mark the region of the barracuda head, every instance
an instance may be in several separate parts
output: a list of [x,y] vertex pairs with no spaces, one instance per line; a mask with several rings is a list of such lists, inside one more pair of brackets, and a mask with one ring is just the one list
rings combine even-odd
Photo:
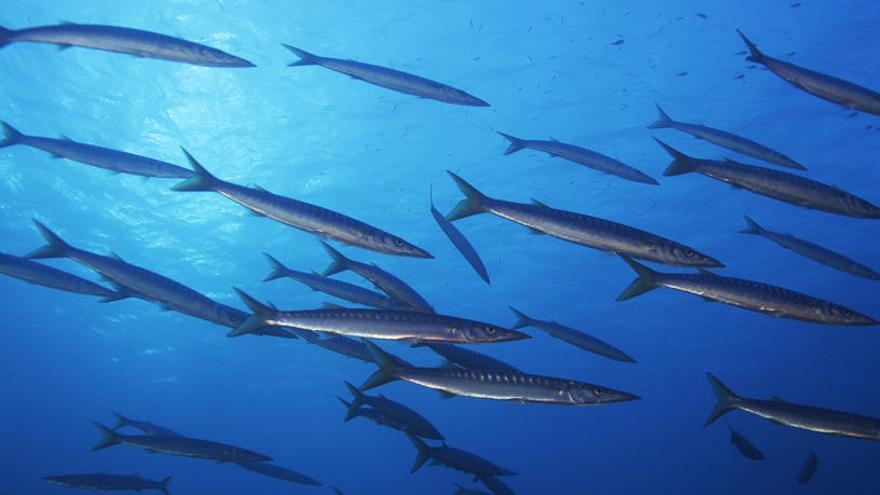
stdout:
[[205,46],[198,46],[193,54],[194,58],[203,65],[221,67],[255,67],[254,64],[244,59],[231,55],[220,50]]
[[378,251],[401,256],[419,258],[424,258],[433,259],[432,255],[426,251],[396,236],[384,232],[380,232],[371,239]]
[[821,307],[816,309],[822,313],[823,320],[831,324],[837,324],[859,326],[869,326],[878,325],[878,321],[872,318],[845,307],[829,303]]
[[450,327],[449,332],[454,335],[459,336],[464,343],[489,343],[521,340],[531,338],[528,334],[521,332],[478,322],[467,322],[462,325],[457,327]]
[[594,405],[617,402],[639,400],[640,397],[625,392],[619,391],[596,385],[575,382],[571,382],[568,387],[560,391],[565,394],[573,405]]
[[660,247],[661,255],[665,263],[673,265],[697,267],[703,267],[720,268],[725,266],[722,263],[713,258],[698,252],[690,247],[675,244],[671,245],[665,245]]

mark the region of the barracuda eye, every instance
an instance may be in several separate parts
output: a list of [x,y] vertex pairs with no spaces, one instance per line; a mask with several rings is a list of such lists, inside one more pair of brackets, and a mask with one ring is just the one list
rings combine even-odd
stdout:
[[496,329],[492,327],[486,327],[485,330],[488,335],[493,335],[496,333]]
[[592,391],[593,394],[597,397],[601,397],[606,394],[606,390],[602,388],[598,387],[594,387]]
[[396,247],[402,247],[406,244],[400,239],[395,239],[394,238],[393,243]]

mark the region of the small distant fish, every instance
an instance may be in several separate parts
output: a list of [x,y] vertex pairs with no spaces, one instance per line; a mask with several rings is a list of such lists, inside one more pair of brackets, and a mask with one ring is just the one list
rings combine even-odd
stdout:
[[736,188],[743,188],[758,194],[797,206],[851,217],[880,219],[880,208],[863,199],[832,186],[801,176],[773,169],[739,163],[731,160],[721,161],[700,159],[689,156],[654,138],[673,157],[673,161],[665,171],[664,176],[675,176],[694,172],[730,184]]
[[745,75],[741,73],[734,76],[735,81],[736,80],[740,80],[744,79]]
[[239,336],[268,325],[309,330],[354,337],[430,343],[495,343],[529,338],[527,334],[485,323],[443,315],[417,312],[370,309],[331,309],[292,311],[280,311],[262,304],[236,288],[237,293],[254,313],[242,326],[231,332],[229,336]]
[[703,13],[696,13],[695,15],[703,19],[707,19],[708,17],[709,16]]
[[536,328],[553,337],[590,352],[618,361],[632,363],[637,362],[624,352],[611,345],[581,331],[550,321],[545,321],[531,318],[515,308],[509,307],[517,318],[517,322],[513,326],[514,330],[529,326]]
[[101,302],[110,302],[124,299],[131,296],[125,290],[115,291],[75,275],[44,265],[37,263],[26,258],[0,253],[0,273],[33,284],[73,293],[102,297]]
[[818,458],[814,451],[810,453],[810,454],[803,464],[799,473],[798,479],[799,485],[804,485],[811,481],[814,476],[818,466]]
[[730,441],[743,456],[749,459],[758,461],[765,459],[765,455],[747,439],[732,428],[733,427],[728,426],[730,433]]
[[609,44],[614,46],[623,44],[626,41],[623,39],[619,39],[615,41]]
[[790,234],[785,234],[765,229],[746,215],[747,228],[739,232],[742,233],[756,235],[770,240],[787,249],[837,270],[857,276],[874,280],[880,280],[880,274],[868,267],[836,252],[808,241],[796,237]]
[[736,409],[764,418],[778,424],[819,433],[858,439],[880,440],[880,420],[855,414],[788,402],[777,399],[767,400],[745,398],[735,394],[711,373],[706,374],[718,402],[703,426],[707,426],[725,414]]
[[443,436],[432,423],[423,416],[405,405],[387,398],[383,395],[371,396],[364,393],[349,382],[344,382],[353,398],[345,418],[345,422],[353,418],[357,409],[366,404],[383,416],[389,418],[393,421],[404,426],[404,430],[419,437],[437,440],[445,440]]
[[781,318],[786,318],[822,324],[846,326],[868,326],[880,324],[880,322],[842,306],[791,290],[753,281],[722,276],[703,270],[696,274],[661,273],[653,270],[629,258],[621,257],[638,273],[638,278],[618,297],[617,301],[624,301],[660,287],[664,287],[696,295],[708,300],[720,302],[733,306]]
[[468,263],[484,282],[490,284],[489,276],[485,267],[479,255],[476,250],[464,235],[436,209],[433,199],[433,195],[431,193],[430,200],[431,213],[435,221],[454,246],[462,255]]
[[598,171],[632,181],[646,184],[659,185],[657,181],[638,170],[608,156],[572,144],[564,143],[554,139],[548,140],[532,140],[522,139],[503,133],[498,133],[511,143],[503,154],[508,155],[527,148],[547,153],[555,157],[560,157],[570,161]]
[[423,368],[403,366],[371,342],[365,342],[379,368],[359,389],[365,391],[396,380],[401,380],[453,395],[486,399],[513,401],[521,403],[535,403],[585,406],[635,400],[640,398],[631,394],[587,383],[515,372],[504,372],[450,368]]
[[749,60],[763,65],[776,75],[799,89],[821,98],[854,110],[880,115],[880,93],[871,89],[832,76],[808,69],[765,55],[738,29],[737,32],[746,44],[750,52]]
[[796,8],[802,5],[801,4],[800,2],[797,2],[790,5],[791,8]]
[[459,89],[428,79],[408,73],[385,67],[349,60],[318,56],[287,44],[281,45],[301,58],[287,66],[295,66],[318,65],[334,71],[342,73],[363,81],[398,92],[457,105],[481,107],[490,107],[488,103]]
[[455,484],[456,489],[453,495],[492,495],[488,493],[480,490],[466,488],[456,483]]
[[683,77],[688,75],[688,72],[684,71],[685,72],[680,72],[675,75],[678,77]]
[[402,280],[374,264],[363,263],[348,258],[322,240],[322,245],[333,260],[323,274],[325,277],[348,270],[352,271],[370,282],[397,302],[397,307],[406,307],[416,311],[431,313],[435,312],[432,306],[416,291]]
[[196,173],[196,177],[176,185],[173,189],[179,191],[210,191],[215,192],[233,201],[258,214],[263,215],[283,224],[326,238],[333,239],[385,254],[422,258],[433,258],[430,254],[398,237],[360,221],[331,210],[271,193],[262,189],[250,188],[220,180],[212,175],[184,149],[183,151]]
[[612,253],[622,253],[638,258],[672,265],[689,266],[722,267],[721,263],[686,246],[647,232],[615,222],[567,211],[552,208],[540,203],[526,204],[510,202],[488,197],[452,172],[447,171],[466,198],[459,203],[447,216],[447,220],[452,221],[483,213],[489,213],[524,226],[535,232],[549,235],[577,244]]
[[266,462],[243,462],[237,464],[241,467],[249,471],[258,473],[270,477],[303,485],[314,486],[321,486],[320,482],[308,476],[290,469],[274,464]]
[[495,495],[515,495],[512,489],[496,477],[488,476],[477,476],[476,479],[482,483]]
[[180,437],[181,435],[169,429],[146,421],[142,421],[128,418],[118,413],[112,412],[116,419],[116,423],[112,429],[112,430],[116,431],[124,427],[129,427],[137,429],[144,433],[145,435],[171,437]]
[[647,127],[654,129],[663,128],[672,128],[689,134],[697,138],[702,139],[744,155],[785,167],[801,170],[807,170],[804,166],[785,155],[749,139],[718,129],[702,125],[674,121],[656,104],[659,115],[659,119]]
[[149,452],[220,461],[237,463],[271,461],[270,457],[244,449],[211,441],[187,438],[177,436],[173,437],[124,435],[118,433],[96,422],[95,425],[103,435],[102,439],[91,451],[96,451],[120,444],[140,448]]
[[68,488],[78,488],[102,491],[134,491],[157,490],[166,495],[170,495],[168,487],[171,475],[159,481],[148,480],[137,475],[122,475],[103,472],[102,473],[61,475],[43,477],[44,482]]
[[337,398],[347,411],[346,417],[356,418],[358,417],[367,419],[374,422],[379,425],[394,429],[403,432],[407,432],[407,425],[396,419],[384,415],[372,408],[364,406],[353,408],[352,403],[337,396]]
[[145,157],[120,151],[76,142],[69,139],[57,139],[24,135],[7,123],[0,122],[5,136],[0,142],[0,148],[17,145],[23,145],[48,152],[55,158],[64,158],[106,169],[118,173],[124,173],[138,175],[146,177],[187,179],[193,177],[193,172],[179,166]]
[[0,27],[0,48],[8,44],[20,42],[33,42],[54,44],[63,50],[72,46],[96,49],[142,57],[166,60],[203,66],[232,68],[255,67],[253,63],[208,46],[152,32],[116,26],[64,23],[58,25],[12,30]]
[[[520,370],[504,362],[490,356],[474,351],[453,345],[449,344],[432,344],[426,346],[439,355],[454,364],[468,369],[505,372],[520,372]],[[423,344],[418,344],[413,347],[421,347]]]
[[404,309],[403,305],[384,295],[368,289],[352,284],[316,274],[301,272],[290,269],[269,254],[264,254],[272,270],[263,280],[269,281],[281,278],[289,278],[299,282],[315,290],[358,304],[384,309]]
[[452,469],[479,476],[506,476],[517,475],[515,471],[498,466],[481,457],[466,451],[449,447],[444,444],[439,447],[431,447],[414,435],[407,433],[407,437],[417,450],[417,455],[414,465],[409,472],[414,473],[429,460]]

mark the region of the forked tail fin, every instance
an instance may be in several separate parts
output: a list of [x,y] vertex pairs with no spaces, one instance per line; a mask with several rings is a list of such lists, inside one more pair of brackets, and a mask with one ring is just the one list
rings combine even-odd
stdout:
[[99,429],[103,436],[101,440],[89,452],[94,452],[100,450],[119,444],[121,436],[109,428],[95,421],[94,426]]
[[658,120],[649,125],[648,128],[667,128],[672,126],[674,122],[662,109],[658,104],[655,104],[659,116]]
[[37,220],[33,221],[40,233],[46,241],[46,245],[33,251],[24,256],[29,259],[58,258],[66,257],[72,249],[72,247],[46,226]]
[[631,284],[617,299],[617,301],[624,301],[637,296],[654,289],[659,286],[656,280],[657,272],[641,264],[626,256],[620,256],[636,272],[638,276]]
[[692,158],[685,154],[673,148],[667,144],[655,138],[654,138],[656,142],[662,146],[673,158],[673,162],[666,169],[663,174],[665,176],[675,176],[695,171],[695,169]]
[[417,455],[414,464],[409,473],[414,473],[424,465],[430,458],[430,450],[427,444],[419,438],[411,433],[405,432],[406,436],[417,450]]
[[486,212],[484,205],[488,197],[483,194],[463,179],[450,171],[447,171],[466,198],[460,201],[456,207],[446,216],[446,220],[453,221]]
[[707,373],[707,377],[716,397],[717,402],[714,408],[705,422],[704,427],[709,425],[725,414],[735,409],[735,401],[739,400],[739,397],[723,384],[716,376],[711,373]]
[[505,150],[504,155],[508,155],[524,149],[528,147],[526,141],[522,139],[501,132],[497,132],[502,136],[510,142],[509,147]]
[[404,366],[398,359],[379,348],[378,346],[367,340],[363,340],[374,361],[380,368],[358,389],[362,392],[382,385],[398,379],[396,375],[398,369]]
[[196,175],[192,178],[186,180],[173,186],[172,190],[185,192],[198,191],[213,191],[219,180],[209,172],[185,149],[182,146],[181,148]]
[[287,44],[282,43],[282,46],[290,51],[300,58],[296,61],[287,65],[289,66],[294,66],[315,65],[319,63],[320,57],[301,49],[292,46]]

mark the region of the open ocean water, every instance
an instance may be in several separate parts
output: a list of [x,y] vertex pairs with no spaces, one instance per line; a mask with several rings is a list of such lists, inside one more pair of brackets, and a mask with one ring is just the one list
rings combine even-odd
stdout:
[[[736,393],[880,417],[877,328],[820,325],[749,312],[664,288],[620,303],[615,300],[635,276],[618,256],[530,232],[487,213],[455,222],[486,263],[492,285],[480,281],[430,215],[429,189],[445,214],[463,197],[445,172],[450,169],[493,198],[527,203],[532,197],[550,206],[620,222],[675,240],[725,263],[715,273],[791,288],[880,318],[879,282],[830,269],[756,236],[740,235],[746,214],[768,229],[796,234],[880,270],[877,220],[850,218],[782,203],[694,174],[664,177],[670,159],[652,135],[692,156],[739,161],[799,174],[880,203],[880,117],[823,101],[787,84],[745,57],[738,27],[766,54],[876,89],[880,87],[880,3],[873,1],[430,1],[5,1],[0,24],[9,30],[68,22],[133,27],[201,43],[252,61],[256,68],[212,68],[74,47],[62,51],[45,43],[12,43],[0,49],[0,118],[25,134],[75,140],[188,167],[181,145],[222,180],[253,186],[335,210],[386,230],[432,253],[435,259],[399,258],[329,241],[351,259],[378,264],[414,287],[438,312],[510,327],[516,321],[508,306],[582,330],[627,352],[638,364],[607,360],[527,327],[532,340],[470,346],[530,373],[580,380],[637,394],[642,400],[590,407],[526,404],[461,397],[442,401],[436,391],[399,381],[374,390],[417,410],[439,428],[448,443],[520,473],[503,479],[517,494],[778,494],[783,493],[876,494],[878,444],[788,428],[736,410],[703,429],[715,400],[704,373],[713,372]],[[457,484],[486,491],[467,474],[429,465],[410,475],[416,451],[403,434],[360,418],[347,422],[337,396],[350,400],[344,381],[361,384],[377,367],[297,340],[248,336],[228,338],[228,329],[133,298],[111,303],[2,277],[0,357],[0,494],[65,494],[42,477],[74,473],[136,473],[156,481],[172,475],[171,494],[331,493],[330,485],[348,494],[451,494]],[[252,214],[215,192],[173,192],[177,180],[116,174],[23,146],[0,148],[0,252],[21,256],[45,243],[31,221],[38,218],[74,246],[120,257],[244,311],[233,286],[284,309],[311,309],[333,299],[288,279],[261,283],[269,270],[263,251],[295,270],[322,272],[331,261],[316,236]],[[182,434],[251,449],[326,485],[295,485],[222,463],[156,454],[123,445],[88,453],[101,437],[92,421],[113,425],[112,411],[164,426]],[[492,104],[489,108],[453,105],[390,91],[317,66],[288,67],[296,58],[281,42],[321,55],[382,65],[450,84]],[[669,129],[647,129],[657,119],[656,102],[676,120],[710,125],[758,141],[806,165],[807,173],[775,167]],[[660,186],[631,182],[529,149],[504,157],[508,143],[496,131],[526,138],[561,140],[614,157],[660,181]],[[429,350],[385,341],[381,347],[420,366],[438,366],[442,360]],[[729,424],[765,454],[763,461],[748,460],[730,444]],[[39,261],[102,284],[98,275],[71,260]],[[797,475],[812,450],[820,459],[814,479],[801,487]],[[348,271],[333,278],[373,287]],[[659,271],[685,273],[694,270],[653,264]]]

